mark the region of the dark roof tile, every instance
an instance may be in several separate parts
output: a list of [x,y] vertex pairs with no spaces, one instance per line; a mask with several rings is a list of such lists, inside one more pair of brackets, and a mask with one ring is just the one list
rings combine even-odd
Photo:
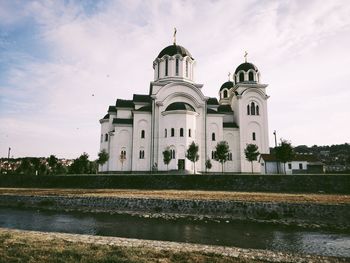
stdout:
[[133,102],[141,102],[150,103],[151,101],[151,97],[148,95],[138,94],[134,94],[133,97]]
[[133,119],[128,119],[118,118],[114,118],[113,120],[113,124],[131,124],[132,126],[133,122]]
[[132,100],[127,100],[117,99],[116,103],[116,107],[127,108],[134,108],[134,104]]
[[212,97],[210,97],[207,102],[208,105],[219,105],[219,103],[217,99],[218,98]]
[[238,125],[236,123],[232,123],[224,122],[223,124],[223,128],[238,128]]
[[229,112],[229,113],[233,112],[231,106],[229,105],[220,105],[218,108],[218,112]]

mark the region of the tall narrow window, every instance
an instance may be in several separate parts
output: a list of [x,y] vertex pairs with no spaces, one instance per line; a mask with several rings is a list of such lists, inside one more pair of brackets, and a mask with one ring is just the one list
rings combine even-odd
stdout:
[[239,75],[239,82],[244,82],[244,74],[242,71]]
[[166,58],[165,63],[165,76],[168,76],[168,58]]
[[188,77],[188,61],[186,59],[186,77]]
[[228,96],[227,90],[224,90],[223,95],[224,93],[223,97],[225,98],[229,97]]
[[183,137],[184,135],[184,129],[182,128],[180,128],[180,137]]
[[165,134],[164,132],[165,139],[167,136],[167,129],[165,129]]
[[173,128],[171,128],[171,137],[174,137],[175,135],[175,129]]
[[250,115],[250,105],[247,105],[247,115]]
[[179,74],[179,60],[177,57],[175,61],[176,65],[175,64],[176,68],[175,66],[176,69],[176,76],[180,75]]
[[175,159],[175,150],[173,149],[174,150],[170,150],[171,155],[171,159]]
[[256,139],[256,133],[254,131],[252,134],[252,140],[255,141]]
[[191,129],[189,129],[188,132],[188,136],[191,137]]
[[108,134],[106,132],[105,137],[105,141],[108,141]]
[[102,144],[103,140],[103,134],[101,134],[101,138],[100,141]]
[[145,130],[142,130],[141,133],[141,138],[145,138]]
[[232,152],[228,153],[228,161],[232,161],[232,153],[230,153]]
[[139,159],[144,159],[144,154],[145,156],[144,151],[145,150],[140,150],[139,155]]
[[256,109],[256,115],[259,115],[259,106],[257,104]]
[[126,151],[124,150],[121,151],[120,159],[121,159],[125,160],[126,158]]
[[299,169],[302,170],[303,168],[303,164],[301,163],[299,163]]
[[157,77],[159,80],[160,74],[160,62],[158,62],[157,67]]
[[253,101],[251,104],[251,115],[255,115],[255,104]]
[[249,72],[249,76],[248,74],[249,78],[249,81],[254,81],[254,76],[253,72]]
[[215,133],[212,133],[212,141],[215,141],[216,140],[215,135]]

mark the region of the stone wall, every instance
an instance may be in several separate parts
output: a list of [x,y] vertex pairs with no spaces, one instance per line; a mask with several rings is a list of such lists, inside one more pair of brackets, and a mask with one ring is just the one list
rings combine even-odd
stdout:
[[0,206],[18,206],[49,209],[57,211],[62,210],[71,210],[97,212],[150,214],[162,217],[169,217],[187,216],[199,218],[207,217],[215,219],[229,219],[258,220],[272,222],[299,224],[317,225],[346,228],[350,229],[350,204],[345,204],[331,205],[325,204],[303,203],[298,204],[292,203],[227,201],[211,200],[189,200],[167,199],[133,198],[99,197],[77,197],[55,196],[32,196],[0,195]]
[[127,175],[80,175],[58,176],[37,176],[15,175],[0,175],[0,187],[23,187],[46,188],[103,188],[126,189],[167,189],[190,190],[234,191],[259,192],[298,193],[321,193],[350,194],[350,175],[261,175],[239,174],[219,174],[189,175],[167,174],[144,175],[140,174],[134,175]]

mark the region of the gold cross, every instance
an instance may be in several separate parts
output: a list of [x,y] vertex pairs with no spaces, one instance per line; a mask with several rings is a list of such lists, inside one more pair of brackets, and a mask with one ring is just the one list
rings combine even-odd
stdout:
[[247,57],[248,53],[249,52],[245,51],[245,56],[244,54],[245,60],[246,63],[247,61]]

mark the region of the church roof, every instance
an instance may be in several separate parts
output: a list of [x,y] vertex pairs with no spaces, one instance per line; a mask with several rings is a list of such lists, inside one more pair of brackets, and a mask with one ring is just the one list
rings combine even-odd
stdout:
[[167,107],[165,111],[179,110],[183,110],[194,111],[196,110],[189,104],[184,102],[174,102],[167,106]]
[[219,105],[219,103],[217,99],[218,98],[212,97],[210,97],[207,102],[207,105]]
[[117,106],[112,105],[110,107],[109,105],[108,112],[117,112],[116,107]]
[[220,91],[226,88],[226,89],[230,89],[230,88],[234,87],[234,83],[232,81],[228,81],[223,84],[222,85],[220,89]]
[[213,109],[209,108],[207,108],[207,114],[222,114]]
[[116,107],[125,108],[134,108],[134,104],[132,100],[127,100],[117,99],[116,103]]
[[116,118],[115,118],[113,120],[113,124],[131,124],[132,126],[133,122],[133,119]]
[[254,64],[247,62],[241,64],[236,68],[235,73],[236,74],[241,70],[245,71],[245,72],[251,69],[256,70],[254,71],[258,71],[258,69]]
[[229,105],[220,105],[218,108],[218,112],[233,112],[231,106]]
[[193,58],[189,51],[185,48],[179,45],[174,44],[166,47],[159,53],[158,58],[161,58],[166,55],[173,56],[177,54],[181,55],[183,57],[188,56],[192,58],[193,60]]
[[224,122],[223,124],[223,128],[238,128],[238,125],[236,123],[232,122],[233,123],[228,122]]
[[134,94],[133,97],[133,102],[143,102],[147,103],[151,102],[151,97],[149,95],[139,94]]
[[136,110],[137,111],[138,111],[152,112],[152,106],[150,105],[146,105],[148,106],[144,106]]
[[109,119],[109,114],[107,114],[102,118],[105,119]]

